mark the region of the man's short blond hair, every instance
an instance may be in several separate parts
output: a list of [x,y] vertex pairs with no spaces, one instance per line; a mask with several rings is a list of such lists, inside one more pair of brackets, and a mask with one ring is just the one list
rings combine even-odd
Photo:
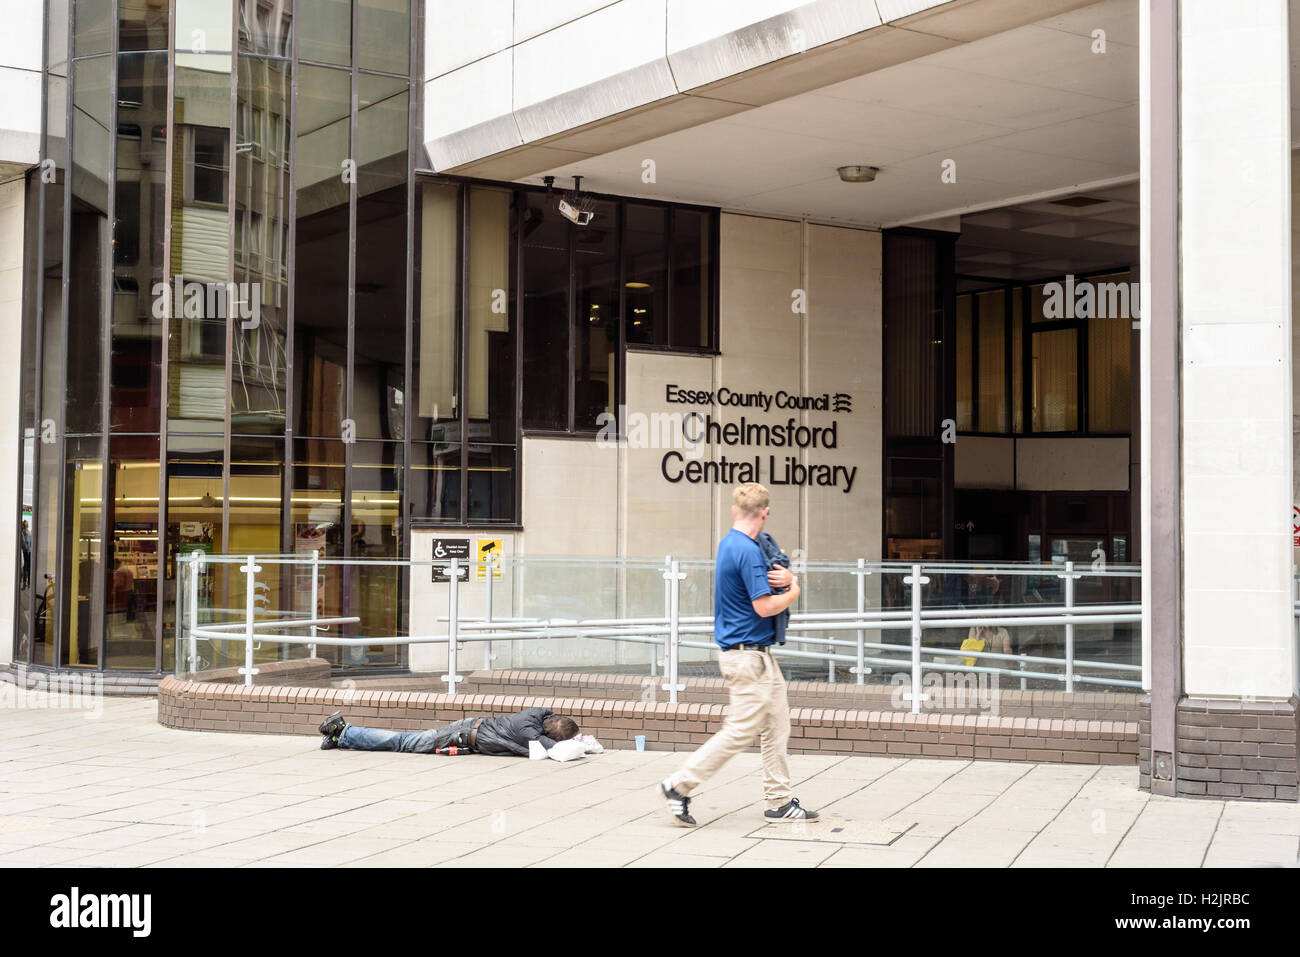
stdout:
[[747,518],[756,518],[761,514],[762,510],[770,506],[770,497],[768,489],[759,483],[749,482],[736,487],[733,492],[733,503],[740,513]]

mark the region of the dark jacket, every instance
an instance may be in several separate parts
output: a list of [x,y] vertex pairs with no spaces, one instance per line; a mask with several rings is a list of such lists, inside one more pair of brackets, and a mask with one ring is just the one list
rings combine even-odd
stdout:
[[475,751],[482,754],[507,756],[511,755],[528,757],[529,753],[529,741],[536,740],[549,750],[556,742],[545,735],[542,728],[543,721],[555,714],[550,709],[534,707],[515,714],[487,717],[478,728]]
[[[769,571],[778,566],[788,568],[790,564],[790,559],[782,550],[772,535],[763,531],[758,534],[757,543],[762,551]],[[781,645],[786,644],[786,631],[791,613],[788,608],[773,617],[774,633],[776,642]],[[774,595],[786,593],[787,587],[773,590]]]

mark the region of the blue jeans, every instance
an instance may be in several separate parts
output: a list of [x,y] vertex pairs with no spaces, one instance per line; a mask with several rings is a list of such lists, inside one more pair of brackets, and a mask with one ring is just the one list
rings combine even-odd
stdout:
[[339,736],[339,747],[343,749],[369,751],[387,751],[429,754],[454,742],[460,733],[468,734],[476,718],[465,718],[446,727],[421,731],[395,731],[348,725]]

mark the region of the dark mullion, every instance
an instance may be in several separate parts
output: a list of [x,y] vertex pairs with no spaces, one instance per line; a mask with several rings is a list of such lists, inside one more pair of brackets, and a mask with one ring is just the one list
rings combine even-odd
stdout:
[[461,526],[468,525],[469,465],[468,440],[468,404],[467,400],[469,371],[468,352],[470,305],[470,271],[469,267],[471,186],[462,185],[458,197],[458,298],[456,384],[457,420],[460,432],[460,462],[459,479],[460,485],[459,518]]
[[[158,427],[159,468],[158,485],[159,506],[157,555],[158,569],[155,604],[155,670],[161,674],[163,667],[163,643],[165,627],[168,491],[168,410],[170,401],[168,340],[172,320],[169,314],[163,321],[161,349],[160,392],[160,417]],[[163,211],[162,280],[171,286],[171,269],[172,196],[174,187],[175,129],[174,119],[175,91],[175,0],[169,0],[167,51],[167,95],[165,131],[166,164],[164,171]],[[174,622],[173,658],[172,669],[175,672],[180,622]],[[171,572],[178,591],[180,583],[178,555]]]
[[[934,251],[936,274],[939,278],[937,293],[939,298],[938,307],[941,325],[942,353],[942,367],[938,392],[942,403],[942,417],[955,419],[956,411],[955,379],[956,371],[956,321],[954,268],[955,238],[936,239]],[[941,442],[941,521],[942,555],[945,560],[951,560],[955,552],[954,520],[955,514],[955,444]]]
[[[32,418],[33,428],[32,456],[33,480],[32,520],[29,535],[30,554],[28,588],[31,594],[27,610],[28,626],[27,655],[26,664],[31,665],[34,661],[36,610],[36,591],[33,579],[40,550],[39,530],[43,516],[36,506],[41,500],[40,477],[43,365],[44,292],[45,283],[46,186],[38,171],[36,270],[34,318]],[[46,148],[49,138],[48,118],[49,86],[49,18],[47,9],[42,21],[41,55],[42,73],[40,160],[49,159]],[[16,526],[21,532],[22,496],[20,491],[16,505]],[[15,610],[21,607],[21,587],[15,587]],[[50,642],[49,627],[49,611],[47,607],[46,642]],[[20,459],[18,487],[23,485]],[[20,420],[20,438],[24,424]]]
[[1021,399],[1023,403],[1024,435],[1031,435],[1034,431],[1034,424],[1032,367],[1033,347],[1033,324],[1030,312],[1030,287],[1026,285],[1019,288],[1022,303],[1021,328],[1022,353],[1021,357],[1022,377]]
[[1086,434],[1089,430],[1089,416],[1087,383],[1088,353],[1087,320],[1081,319],[1076,322],[1076,388],[1077,396],[1076,431]]
[[[229,103],[230,135],[228,141],[227,169],[228,181],[226,195],[228,217],[226,283],[233,283],[235,272],[235,244],[237,213],[238,111],[238,75],[241,56],[238,49],[238,4],[233,4],[232,11],[231,69],[229,79]],[[230,548],[231,442],[233,402],[234,324],[232,320],[232,298],[229,293],[233,286],[227,285],[225,312],[226,341],[225,374],[226,403],[224,413],[222,485],[222,552],[229,554]],[[232,576],[226,575],[226,589],[230,587]]]
[[714,353],[720,352],[720,293],[721,275],[720,250],[721,210],[710,213],[711,226],[710,231],[710,262],[709,277],[711,281],[710,308],[711,312],[709,329],[710,339],[707,347]]
[[[113,501],[110,496],[111,472],[111,421],[112,317],[116,201],[119,79],[118,43],[120,18],[115,16],[109,39],[110,93],[108,171],[106,178],[106,209],[107,241],[101,253],[101,268],[104,281],[101,292],[100,313],[102,327],[101,338],[101,506],[100,513],[101,559],[100,586],[102,598],[99,615],[95,615],[91,627],[92,635],[98,630],[97,655],[97,670],[103,672],[105,665],[107,629],[107,601],[110,551],[115,551],[112,528],[109,521]],[[92,612],[94,605],[92,590],[91,601]]]
[[[32,417],[33,428],[31,449],[33,484],[32,519],[29,535],[29,566],[28,589],[31,593],[27,611],[28,632],[26,664],[30,665],[34,660],[36,609],[34,577],[39,553],[39,530],[42,516],[36,505],[41,501],[40,476],[42,357],[43,346],[45,221],[46,212],[45,185],[37,172],[38,187],[36,224],[39,238],[36,244],[36,254],[34,319]],[[48,137],[46,126],[47,107],[48,63],[43,77],[41,161],[46,160],[45,147]],[[16,525],[21,535],[22,496],[20,491],[16,503]],[[21,609],[21,575],[15,590],[15,609]],[[47,60],[48,39],[42,35],[42,63]],[[22,488],[22,461],[20,457],[17,487]],[[26,425],[20,419],[20,441]]]
[[[398,496],[400,541],[398,551],[399,559],[407,559],[411,556],[409,515],[412,414],[413,377],[414,373],[412,356],[414,300],[414,228],[416,183],[414,155],[419,142],[420,124],[417,86],[412,78],[422,76],[422,45],[416,42],[416,37],[423,37],[424,23],[421,4],[412,2],[411,7],[411,27],[408,54],[408,91],[406,197],[405,347],[403,391],[403,410],[402,465],[396,470],[401,482]],[[399,604],[399,628],[409,633],[409,600],[411,576],[409,567],[401,567],[398,574],[400,594],[404,599]],[[409,668],[409,646],[400,646],[399,661]]]
[[1013,289],[1007,286],[1004,290],[1003,333],[1004,355],[1004,393],[1006,397],[1005,408],[1005,433],[1015,436],[1015,424],[1014,417],[1016,400],[1014,395],[1013,380],[1013,338],[1012,334],[1013,318]]
[[[359,93],[359,44],[358,37],[359,13],[357,4],[351,6],[349,133],[348,157],[352,174],[349,190],[348,211],[347,333],[345,376],[345,417],[353,426],[353,441],[343,443],[344,467],[342,548],[345,559],[352,557],[352,541],[353,453],[356,440],[354,410],[355,314],[357,206],[359,193],[359,166],[357,162]],[[342,581],[342,616],[351,615],[353,568],[349,564],[340,568]]]
[[568,362],[568,379],[567,426],[565,430],[568,434],[574,434],[576,430],[575,425],[576,384],[577,367],[576,362],[577,342],[576,259],[576,227],[570,224],[567,228],[568,280],[567,300]]
[[971,339],[971,354],[970,358],[971,376],[971,403],[972,407],[971,424],[971,430],[975,432],[980,431],[980,422],[979,411],[981,395],[979,373],[979,295],[970,293],[971,309],[970,317]]
[[[287,286],[285,320],[285,424],[282,436],[284,469],[282,479],[281,549],[287,553],[295,550],[292,501],[295,448],[294,439],[296,407],[295,369],[296,304],[297,180],[296,176],[297,112],[300,73],[297,60],[298,30],[291,30],[291,45],[288,51],[289,90],[288,123],[285,138],[288,161],[287,182],[285,272]],[[317,614],[314,607],[310,614]]]
[[675,258],[675,246],[674,241],[676,226],[676,218],[674,209],[670,206],[664,209],[666,249],[666,278],[664,343],[671,349],[673,344],[672,337],[672,323],[674,314]]
[[523,373],[523,332],[525,311],[524,306],[524,246],[522,233],[523,219],[522,212],[526,194],[524,190],[517,188],[512,191],[513,199],[513,218],[512,241],[516,251],[514,267],[515,310],[514,351],[515,370],[514,391],[515,411],[514,498],[512,520],[516,525],[522,521]]
[[625,258],[625,204],[619,203],[615,208],[616,225],[615,230],[617,273],[618,317],[616,335],[617,360],[615,364],[615,372],[617,380],[611,393],[614,398],[615,433],[618,438],[624,438],[624,429],[625,423],[620,413],[626,403],[626,363],[627,351],[626,330],[628,321],[626,295],[627,272]]
[[[65,163],[64,202],[62,212],[62,262],[60,280],[60,341],[65,344],[65,354],[60,361],[58,399],[60,406],[56,444],[58,469],[57,478],[55,569],[56,579],[54,612],[47,607],[46,643],[52,642],[51,667],[60,667],[65,644],[62,633],[63,619],[63,593],[67,586],[66,580],[61,582],[65,550],[66,496],[67,367],[66,346],[68,342],[70,274],[72,190],[72,170],[74,143],[72,124],[73,115],[73,96],[76,85],[76,65],[73,58],[74,31],[70,20],[67,39],[67,78],[65,86]],[[69,14],[74,13],[69,5]]]

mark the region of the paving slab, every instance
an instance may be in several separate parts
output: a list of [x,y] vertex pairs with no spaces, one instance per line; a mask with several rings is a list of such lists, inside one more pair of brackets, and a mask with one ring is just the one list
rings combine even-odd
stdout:
[[876,867],[1208,867],[1293,865],[1300,856],[1300,805],[1153,797],[1138,789],[1136,767],[1037,764],[959,759],[796,755],[790,759],[794,788],[804,805],[824,814],[821,824],[782,828],[764,822],[760,755],[738,755],[692,799],[699,828],[677,828],[665,813],[656,783],[687,760],[683,753],[614,751],[568,764],[481,756],[453,759],[388,753],[320,752],[313,737],[183,732],[158,726],[156,701],[106,698],[94,719],[73,708],[11,709],[4,714],[6,734],[0,741],[0,867],[58,866],[221,867]]

